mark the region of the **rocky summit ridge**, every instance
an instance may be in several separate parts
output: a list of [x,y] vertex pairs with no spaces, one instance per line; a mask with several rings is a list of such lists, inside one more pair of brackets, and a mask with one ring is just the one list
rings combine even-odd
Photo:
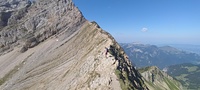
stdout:
[[136,90],[146,90],[148,89],[144,83],[140,74],[132,65],[128,57],[123,50],[110,34],[101,29],[96,22],[90,22],[86,20],[78,9],[73,3],[72,0],[36,0],[32,2],[28,0],[1,0],[0,5],[0,42],[0,90]]

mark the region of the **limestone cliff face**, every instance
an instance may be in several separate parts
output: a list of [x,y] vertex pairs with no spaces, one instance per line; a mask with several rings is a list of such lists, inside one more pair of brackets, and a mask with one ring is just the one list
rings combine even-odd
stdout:
[[181,83],[174,79],[166,73],[162,71],[158,68],[155,66],[150,66],[152,67],[148,67],[140,69],[138,70],[142,73],[141,74],[143,77],[146,85],[148,86],[149,90],[182,90],[182,86]]
[[[23,8],[20,8],[13,11],[8,19],[8,25],[3,25],[0,31],[1,33],[1,47],[2,53],[0,57],[0,90],[132,90],[137,89],[144,90],[148,89],[144,83],[138,71],[133,68],[131,63],[123,50],[114,39],[110,34],[104,31],[94,22],[89,22],[85,20],[81,13],[73,4],[71,0],[38,0]],[[25,9],[26,13],[20,14],[19,13]],[[16,19],[18,15],[21,17]]]
[[71,0],[37,0],[33,3],[27,0],[5,0],[0,3],[1,4],[2,4],[0,8],[1,9],[0,14],[1,12],[0,19],[0,52],[2,52],[11,49],[16,45],[23,46],[22,51],[23,52],[27,50],[29,48],[33,47],[53,35],[64,32],[64,31],[69,33],[65,36],[68,37],[72,34],[79,28],[80,28],[81,24],[86,21],[79,10],[74,5]]

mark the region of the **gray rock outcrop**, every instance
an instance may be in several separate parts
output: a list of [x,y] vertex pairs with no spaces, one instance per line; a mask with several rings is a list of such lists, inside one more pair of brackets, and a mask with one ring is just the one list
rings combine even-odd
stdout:
[[20,45],[18,46],[23,46],[23,48],[30,48],[45,40],[53,35],[58,34],[64,32],[68,32],[68,35],[65,36],[68,37],[72,34],[80,27],[83,22],[85,22],[85,19],[80,12],[77,7],[75,7],[71,0],[37,0],[33,3],[32,3],[28,0],[10,0],[8,1],[6,0],[1,2],[1,13],[0,18],[1,16],[0,25],[0,43],[2,46],[0,49],[1,52],[9,49],[13,49],[13,46]]

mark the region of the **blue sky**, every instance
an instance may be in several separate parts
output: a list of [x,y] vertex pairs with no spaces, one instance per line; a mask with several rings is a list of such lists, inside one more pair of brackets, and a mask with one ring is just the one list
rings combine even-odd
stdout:
[[83,13],[84,17],[90,21],[95,21],[105,30],[112,34],[117,41],[121,43],[125,43],[136,42],[152,44],[196,44],[200,45],[200,0],[73,0],[75,4]]

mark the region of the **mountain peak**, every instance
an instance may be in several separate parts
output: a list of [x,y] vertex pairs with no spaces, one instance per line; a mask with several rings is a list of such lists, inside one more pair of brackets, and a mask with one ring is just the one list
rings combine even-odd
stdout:
[[[3,64],[0,64],[0,89],[3,90],[26,90],[24,89],[33,90],[47,90],[51,89],[60,90],[96,90],[94,89],[103,90],[122,90],[137,89],[144,90],[148,89],[144,83],[140,74],[132,65],[128,57],[120,46],[110,34],[100,28],[100,26],[95,22],[90,22],[85,19],[77,7],[75,7],[71,0],[36,0],[32,5],[10,12],[8,19],[7,17],[8,24],[1,27],[0,36],[1,36],[0,41],[0,49],[1,53],[0,58],[0,62]],[[5,20],[0,20],[3,22]]]

